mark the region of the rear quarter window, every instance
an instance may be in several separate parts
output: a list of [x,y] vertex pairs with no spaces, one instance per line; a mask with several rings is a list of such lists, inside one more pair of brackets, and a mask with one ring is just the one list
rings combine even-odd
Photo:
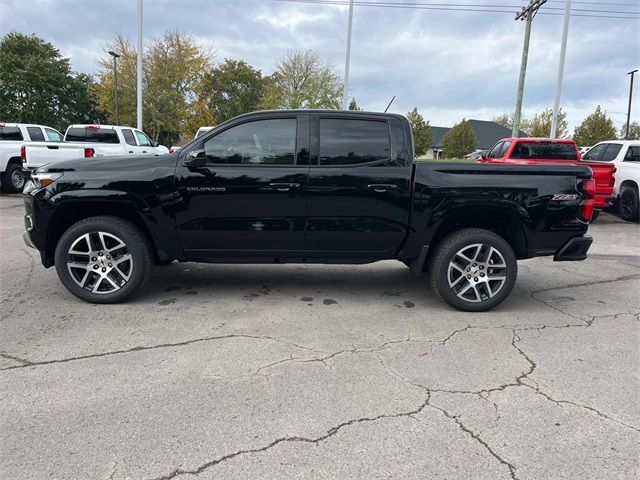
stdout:
[[12,127],[0,126],[0,141],[18,141],[23,140],[22,133],[18,127]]
[[328,166],[360,164],[390,159],[391,154],[390,131],[387,122],[375,120],[341,119],[321,118],[319,128],[319,164]]
[[32,141],[43,141],[45,140],[44,135],[42,131],[39,127],[27,127],[27,133],[28,133],[31,140]]
[[120,143],[116,131],[109,128],[69,128],[67,132],[66,131],[65,141],[74,142],[104,143],[109,144],[116,144]]

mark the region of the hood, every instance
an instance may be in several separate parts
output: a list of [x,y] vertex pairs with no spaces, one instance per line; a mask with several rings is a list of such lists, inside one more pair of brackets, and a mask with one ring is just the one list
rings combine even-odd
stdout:
[[43,165],[36,170],[38,173],[53,172],[105,172],[103,173],[113,172],[121,175],[128,170],[136,170],[151,168],[165,165],[168,163],[175,163],[178,154],[168,154],[170,155],[151,156],[147,155],[143,156],[136,156],[132,155],[122,156],[105,156],[75,159]]

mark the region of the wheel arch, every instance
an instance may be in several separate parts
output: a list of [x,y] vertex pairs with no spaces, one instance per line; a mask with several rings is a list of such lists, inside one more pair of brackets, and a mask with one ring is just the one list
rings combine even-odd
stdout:
[[517,259],[527,258],[527,239],[523,221],[516,211],[510,208],[490,207],[479,207],[473,208],[465,207],[449,211],[441,218],[432,224],[431,229],[434,233],[425,245],[429,246],[419,260],[420,264],[420,271],[426,271],[429,260],[434,251],[437,244],[451,232],[467,228],[479,228],[493,232],[505,239],[512,248]]

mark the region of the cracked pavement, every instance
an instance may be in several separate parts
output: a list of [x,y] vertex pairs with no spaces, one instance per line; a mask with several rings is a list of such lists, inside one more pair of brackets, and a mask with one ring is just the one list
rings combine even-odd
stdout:
[[0,473],[10,479],[175,479],[298,478],[313,479],[408,478],[486,479],[636,479],[640,474],[640,227],[605,214],[589,229],[595,240],[588,261],[556,264],[547,258],[519,262],[519,278],[510,299],[493,311],[479,314],[456,312],[437,300],[424,277],[415,277],[399,262],[351,266],[173,264],[157,268],[147,288],[129,304],[103,306],[83,303],[63,290],[53,269],[42,269],[36,252],[23,246],[21,197],[2,195],[0,235]]

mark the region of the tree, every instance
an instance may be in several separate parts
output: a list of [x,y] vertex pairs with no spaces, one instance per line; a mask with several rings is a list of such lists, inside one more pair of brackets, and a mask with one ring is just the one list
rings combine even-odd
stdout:
[[99,119],[102,115],[98,112],[92,90],[92,80],[89,76],[72,72],[69,63],[53,45],[34,35],[29,36],[14,32],[10,32],[0,39],[0,118],[5,121],[46,124],[62,130],[72,123],[82,123]]
[[264,84],[261,72],[243,61],[225,59],[224,63],[217,66],[204,76],[202,90],[202,95],[205,99],[208,106],[214,114],[216,122],[223,122],[238,115],[258,109],[262,97]]
[[340,78],[335,72],[332,64],[321,59],[319,54],[311,50],[295,50],[287,53],[277,64],[275,72],[266,79],[265,93],[262,102],[263,108],[312,108],[339,109],[341,105],[342,91],[342,83]]
[[[512,111],[512,113],[505,113],[493,118],[492,121],[512,131],[515,120],[515,115]],[[523,116],[521,118],[519,131],[524,132],[529,132],[530,128],[530,120]]]
[[599,104],[593,113],[586,117],[582,123],[575,128],[574,139],[577,144],[581,146],[591,146],[601,141],[610,140],[617,138],[617,132],[611,119],[607,116],[605,112]]
[[[540,113],[534,115],[532,119],[527,121],[526,130],[531,137],[548,137],[550,136],[553,113],[553,110],[549,108],[544,110]],[[567,113],[560,108],[558,113],[557,124],[557,138],[566,138],[568,133],[567,126],[568,128]]]
[[[630,122],[629,133],[628,140],[640,140],[640,123],[636,122]],[[626,133],[626,122],[620,130],[620,135],[619,139],[624,140]]]
[[348,106],[348,110],[353,111],[360,111],[362,110],[358,105],[355,99],[356,98],[352,98]]
[[[193,36],[177,32],[166,32],[163,36],[152,41],[143,52],[143,83],[144,129],[154,140],[167,145],[175,144],[182,135],[192,137],[195,130],[201,125],[211,125],[214,121],[213,113],[201,98],[203,75],[211,69],[212,53],[198,45]],[[118,88],[120,123],[127,125],[136,125],[136,52],[129,40],[118,35],[114,42],[106,47],[105,51],[112,50],[121,55],[117,62],[118,72]],[[99,83],[96,89],[101,107],[108,112],[110,121],[114,121],[113,57],[106,55],[100,61]]]
[[418,111],[416,106],[412,111],[407,114],[407,117],[412,128],[413,132],[415,147],[415,153],[416,157],[424,156],[427,153],[428,149],[432,147],[432,135],[430,126],[428,121],[425,121],[422,115]]
[[446,133],[443,138],[443,142],[444,158],[460,158],[478,148],[478,143],[473,130],[467,121],[464,119],[458,124],[457,124]]

